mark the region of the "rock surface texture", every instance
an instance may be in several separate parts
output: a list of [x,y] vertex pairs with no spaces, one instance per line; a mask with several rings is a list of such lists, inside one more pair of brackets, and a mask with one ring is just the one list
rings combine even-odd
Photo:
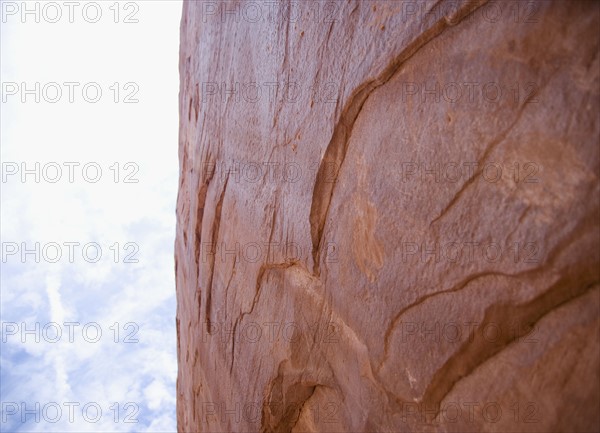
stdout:
[[184,2],[181,27],[180,182],[177,209],[176,263],[179,370],[177,389],[179,430],[185,432],[485,432],[600,431],[600,245],[599,46],[600,6],[597,2],[349,1],[280,2]]

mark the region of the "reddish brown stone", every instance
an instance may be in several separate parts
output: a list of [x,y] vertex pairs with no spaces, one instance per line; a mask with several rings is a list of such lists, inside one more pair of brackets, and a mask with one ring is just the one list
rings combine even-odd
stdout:
[[493,432],[600,431],[600,265],[599,45],[600,5],[594,2],[351,1],[278,3],[185,1],[181,31],[180,155],[181,175],[177,212],[176,262],[179,348],[178,423],[181,432],[484,431]]

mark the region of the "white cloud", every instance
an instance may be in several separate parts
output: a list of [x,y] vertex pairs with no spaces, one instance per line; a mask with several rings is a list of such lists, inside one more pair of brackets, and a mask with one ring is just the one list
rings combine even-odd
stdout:
[[173,396],[163,382],[158,380],[153,380],[151,384],[147,386],[144,390],[144,395],[146,399],[149,409],[156,411],[162,407],[165,402],[173,402]]
[[[74,423],[68,421],[66,407],[60,422],[19,422],[20,414],[0,426],[2,430],[51,431],[174,431],[176,427],[175,402],[176,360],[173,245],[178,167],[177,154],[178,102],[178,53],[181,5],[179,1],[137,1],[139,24],[114,23],[108,9],[114,2],[100,2],[108,19],[93,25],[81,20],[72,23],[24,23],[9,19],[1,25],[1,82],[99,82],[106,95],[97,105],[83,102],[21,103],[18,96],[1,105],[0,154],[1,162],[26,162],[31,169],[34,163],[95,162],[104,169],[98,183],[85,182],[77,170],[75,183],[66,182],[66,170],[58,183],[35,182],[30,174],[22,184],[19,174],[0,184],[2,194],[0,235],[3,242],[25,243],[29,249],[40,242],[39,264],[31,253],[22,264],[19,254],[8,257],[0,273],[2,297],[0,307],[3,322],[26,323],[30,330],[37,322],[42,329],[47,323],[80,322],[70,343],[67,328],[62,326],[62,338],[54,344],[29,334],[7,335],[1,349],[2,377],[0,388],[2,402],[25,402],[29,407],[54,401],[100,404],[103,412],[100,421],[89,422],[82,418],[81,406],[75,413]],[[137,104],[114,104],[109,86],[113,83],[135,82],[139,88]],[[87,262],[80,247],[95,241],[102,247],[102,258],[96,263]],[[56,264],[44,260],[44,246],[52,242],[62,245],[62,258]],[[97,323],[103,331],[99,342],[86,341],[82,333],[83,324]],[[122,183],[126,162],[136,163],[138,183]],[[137,263],[124,263],[123,258],[134,250],[124,248],[129,241],[135,243]],[[70,263],[65,242],[80,242]],[[120,182],[114,183],[113,163],[119,162]],[[135,413],[138,423],[124,423],[124,418]],[[133,331],[137,344],[123,341]],[[119,258],[115,264],[115,245],[118,241]],[[130,321],[136,326],[124,328]]]

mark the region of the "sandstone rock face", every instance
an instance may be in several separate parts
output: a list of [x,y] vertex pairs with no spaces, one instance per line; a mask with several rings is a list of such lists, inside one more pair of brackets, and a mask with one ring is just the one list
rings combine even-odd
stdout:
[[185,2],[181,27],[180,158],[181,177],[177,211],[176,264],[179,350],[178,421],[182,432],[483,432],[600,431],[600,299],[599,26],[600,6],[597,2],[349,1],[290,2]]

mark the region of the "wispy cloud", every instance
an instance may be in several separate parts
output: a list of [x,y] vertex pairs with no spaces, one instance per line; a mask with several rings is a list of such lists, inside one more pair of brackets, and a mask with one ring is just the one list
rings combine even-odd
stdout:
[[[33,169],[40,162],[40,182],[30,173],[23,183],[20,172],[1,182],[1,243],[19,248],[16,253],[5,255],[0,265],[2,340],[0,344],[0,398],[2,405],[1,431],[176,431],[175,396],[176,366],[175,295],[172,248],[175,231],[175,203],[178,173],[177,150],[178,104],[178,45],[181,2],[172,1],[119,2],[119,20],[116,24],[111,2],[100,2],[104,19],[94,24],[75,18],[75,22],[35,22],[9,16],[1,26],[1,82],[30,83],[97,82],[103,87],[105,97],[95,105],[83,101],[50,103],[46,101],[22,103],[18,94],[1,104],[0,159]],[[119,99],[126,95],[125,83],[136,83],[138,104],[115,103],[110,86],[117,82],[120,87]],[[102,168],[101,179],[94,183],[82,178],[82,165],[91,162]],[[55,163],[64,168],[60,182],[47,182],[54,174],[48,163]],[[78,162],[74,183],[69,181],[66,163]],[[123,23],[124,17],[133,12],[139,23]],[[134,172],[135,183],[122,182],[125,176]],[[6,3],[23,4],[1,0],[0,9],[6,11]],[[49,421],[57,415],[57,406],[62,412],[55,422]],[[50,2],[39,2],[40,12]],[[31,10],[38,2],[26,2]],[[95,262],[97,246],[102,254]],[[136,6],[125,11],[126,2]]]

